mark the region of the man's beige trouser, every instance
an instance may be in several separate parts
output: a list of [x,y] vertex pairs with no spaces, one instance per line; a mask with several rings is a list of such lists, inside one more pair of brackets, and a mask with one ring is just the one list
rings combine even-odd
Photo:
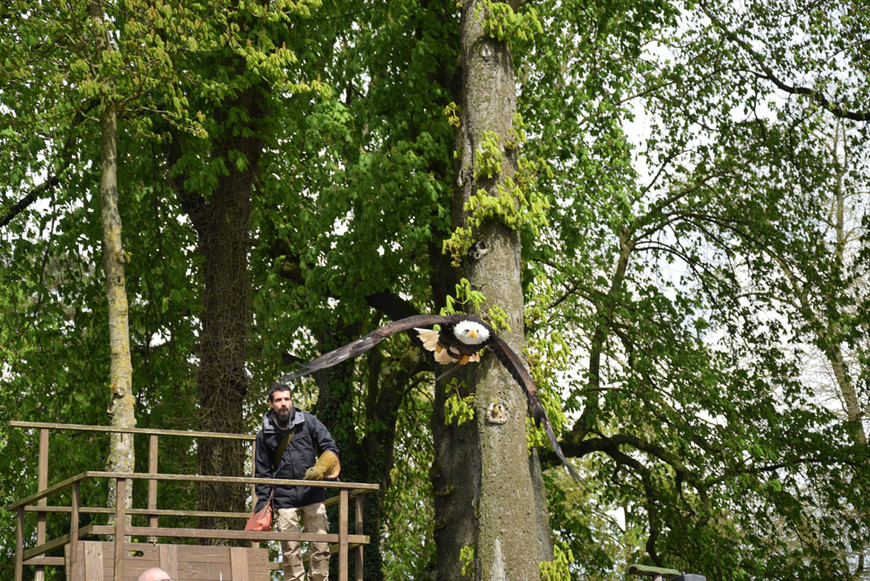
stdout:
[[[277,530],[281,532],[301,532],[300,521],[306,533],[328,533],[328,522],[325,505],[321,502],[302,507],[285,509],[278,509]],[[283,565],[285,581],[305,581],[305,574],[302,559],[301,543],[296,541],[282,541]],[[309,567],[309,581],[328,581],[330,551],[328,543],[309,543],[310,562]]]

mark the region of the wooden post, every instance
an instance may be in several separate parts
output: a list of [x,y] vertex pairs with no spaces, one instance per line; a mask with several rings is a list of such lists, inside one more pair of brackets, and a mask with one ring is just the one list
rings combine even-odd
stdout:
[[[256,440],[254,440],[251,447],[252,453],[251,451],[252,464],[251,477],[254,478],[257,476],[256,471],[256,454],[257,450],[256,445]],[[252,511],[256,507],[258,500],[256,493],[256,484],[251,484]],[[260,548],[260,542],[252,541],[248,544],[252,548]],[[277,513],[274,516],[277,521]]]
[[342,488],[339,493],[339,581],[348,581],[348,532],[349,494],[347,488]]
[[[364,533],[363,520],[363,497],[360,493],[355,496],[355,518],[356,522],[355,527],[355,533],[361,535]],[[356,548],[355,569],[355,573],[356,581],[363,581],[363,566],[364,546],[360,545]]]
[[[156,434],[150,434],[149,439],[148,472],[152,474],[158,473],[158,442],[159,436]],[[158,484],[156,480],[148,480],[148,510],[156,510],[157,506],[157,486]],[[149,515],[149,527],[155,528],[159,526],[159,518],[155,515]],[[149,537],[149,542],[153,543],[157,543],[157,537]]]
[[[42,492],[48,485],[49,432],[49,428],[40,428],[39,435],[38,470],[37,492]],[[47,513],[41,512],[37,512],[37,535],[36,542],[37,546],[45,542]],[[34,581],[44,581],[44,566],[39,565],[36,569]],[[42,498],[37,503],[37,507],[43,507],[47,505],[47,498]]]
[[115,515],[114,562],[114,581],[123,581],[124,557],[126,514],[125,500],[127,483],[125,478],[116,478]]
[[16,552],[15,569],[15,581],[23,581],[23,553],[24,555],[23,542],[24,516],[24,506],[20,506],[17,510]]
[[[252,443],[252,464],[251,477],[256,477],[256,439]],[[252,498],[255,504],[257,500],[256,495],[256,484],[251,484],[251,492]]]
[[77,481],[72,484],[71,511],[70,545],[69,560],[67,564],[68,578],[71,578],[74,569],[79,543],[79,525],[80,483]]
[[161,544],[158,545],[159,567],[163,569],[169,574],[172,579],[178,579],[178,549],[177,545]]

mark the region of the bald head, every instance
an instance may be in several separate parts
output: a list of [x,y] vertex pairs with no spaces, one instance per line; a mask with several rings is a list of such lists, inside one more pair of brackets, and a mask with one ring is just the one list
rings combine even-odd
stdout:
[[162,569],[155,567],[154,568],[150,568],[144,571],[137,577],[137,581],[170,581],[170,577],[168,573]]

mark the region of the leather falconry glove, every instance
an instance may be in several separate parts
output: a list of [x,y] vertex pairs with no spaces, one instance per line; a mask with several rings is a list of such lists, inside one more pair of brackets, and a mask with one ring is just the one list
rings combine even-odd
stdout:
[[318,459],[314,465],[307,470],[304,476],[304,480],[322,480],[325,478],[333,478],[337,476],[340,469],[338,456],[333,452],[326,450]]

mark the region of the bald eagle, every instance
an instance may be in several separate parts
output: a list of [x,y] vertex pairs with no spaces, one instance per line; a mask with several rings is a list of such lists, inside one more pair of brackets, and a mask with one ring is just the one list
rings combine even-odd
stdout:
[[[567,460],[559,445],[545,411],[539,400],[537,389],[531,376],[519,357],[504,340],[498,336],[493,328],[473,315],[455,314],[446,316],[432,315],[417,315],[391,322],[348,344],[326,353],[306,363],[297,371],[281,378],[287,383],[320,370],[328,368],[367,352],[384,339],[396,334],[412,330],[416,332],[425,349],[432,352],[437,362],[446,365],[453,363],[461,365],[480,361],[480,351],[487,346],[525,392],[532,416],[538,426],[543,425],[551,447],[573,477],[580,481],[579,476]],[[440,326],[440,330],[430,329],[436,325]]]

